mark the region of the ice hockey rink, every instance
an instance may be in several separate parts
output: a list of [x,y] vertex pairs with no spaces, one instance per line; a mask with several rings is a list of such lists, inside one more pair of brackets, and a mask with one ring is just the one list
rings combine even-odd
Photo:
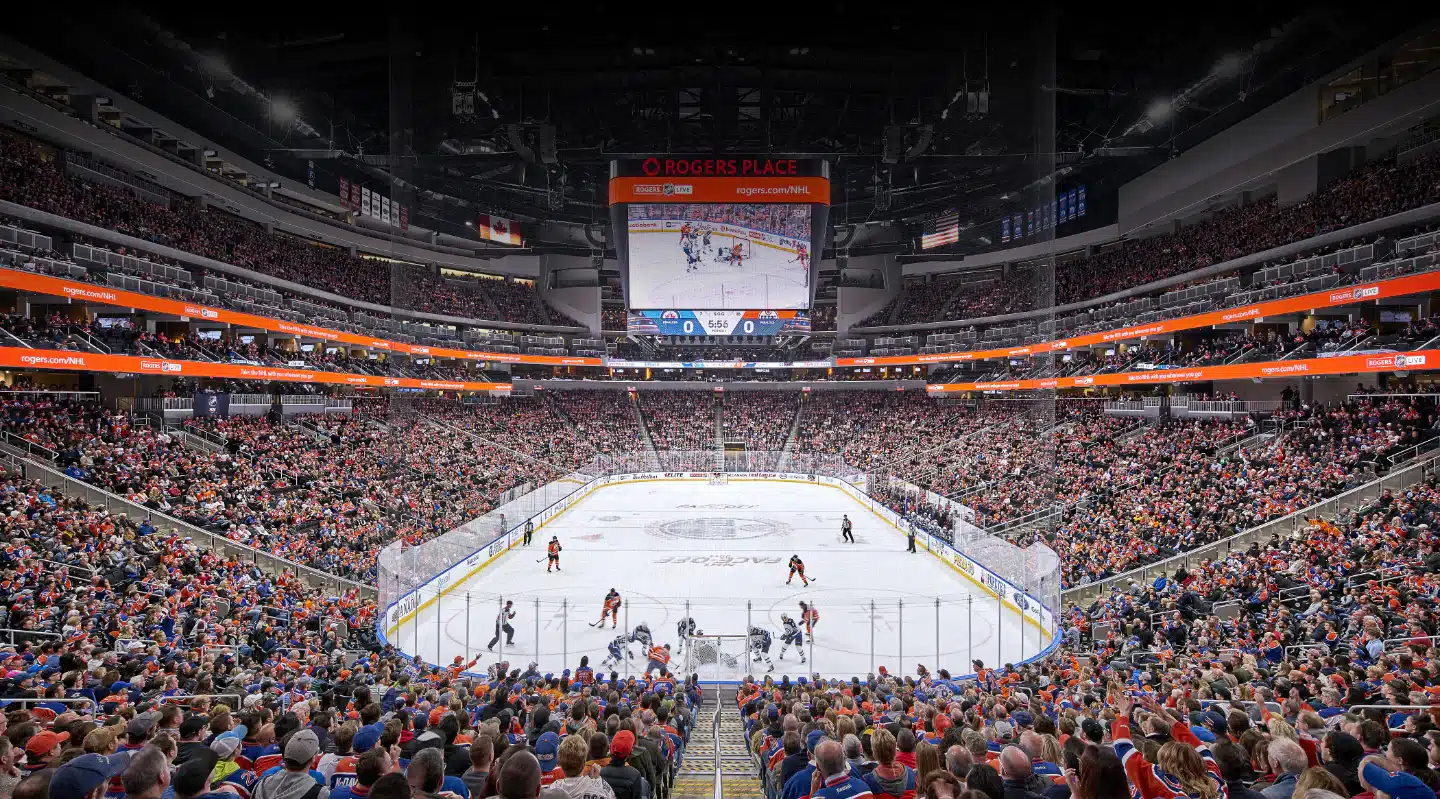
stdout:
[[[942,560],[924,551],[907,554],[905,535],[838,489],[822,485],[737,479],[724,486],[701,480],[630,482],[599,488],[536,532],[532,546],[517,546],[425,608],[391,634],[391,643],[434,664],[480,656],[472,670],[479,671],[503,659],[516,669],[535,661],[543,674],[576,667],[584,654],[598,670],[609,643],[623,631],[646,622],[658,644],[672,644],[672,671],[682,673],[688,664],[677,639],[676,623],[688,613],[705,634],[744,636],[748,621],[773,633],[770,657],[777,675],[862,676],[883,665],[890,673],[915,674],[917,664],[961,676],[976,657],[989,666],[1033,658],[1047,646],[1047,636]],[[780,659],[782,612],[800,620],[799,601],[811,602],[821,615],[802,665],[793,647]],[[487,652],[502,601],[515,602],[514,641]],[[590,626],[600,618],[602,597],[613,587],[625,598],[618,628]],[[546,573],[545,546],[553,534],[563,545],[561,572]],[[790,555],[800,554],[813,581],[786,583]],[[723,664],[688,663],[704,679],[727,679]],[[718,643],[727,660],[742,654],[743,639],[723,639]],[[856,544],[841,542],[842,513],[852,519]],[[645,668],[641,646],[633,643],[634,664],[621,672],[637,673]],[[749,672],[764,674],[764,663],[749,663]]]
[[739,265],[719,259],[720,248],[730,248],[736,239],[728,235],[712,235],[712,246],[700,252],[700,260],[694,271],[687,270],[685,257],[678,244],[678,235],[672,233],[631,231],[629,248],[631,308],[730,310],[763,309],[803,309],[809,306],[808,268],[798,260],[795,251],[776,245],[741,241],[748,254]]

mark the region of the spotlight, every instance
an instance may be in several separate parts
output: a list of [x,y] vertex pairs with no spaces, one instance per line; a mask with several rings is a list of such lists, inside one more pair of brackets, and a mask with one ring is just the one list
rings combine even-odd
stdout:
[[1231,54],[1222,58],[1213,69],[1213,73],[1218,76],[1224,78],[1231,78],[1237,76],[1241,71],[1245,64],[1245,57],[1240,54]]
[[295,106],[291,101],[281,98],[272,100],[269,110],[271,118],[277,122],[288,123],[294,120],[297,114],[297,110]]

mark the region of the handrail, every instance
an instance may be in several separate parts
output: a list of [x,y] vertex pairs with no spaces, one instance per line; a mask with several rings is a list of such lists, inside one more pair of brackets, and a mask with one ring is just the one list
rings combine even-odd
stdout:
[[1382,640],[1382,645],[1388,650],[1391,644],[1400,644],[1412,646],[1414,641],[1435,641],[1440,640],[1440,635],[1417,635],[1391,639],[1386,639]]
[[[206,541],[208,548],[241,553],[258,565],[264,562],[276,569],[293,571],[319,586],[332,585],[339,590],[358,590],[362,596],[375,596],[375,587],[315,569],[240,542],[130,501],[85,481],[76,480],[55,469],[26,457],[22,464],[22,471],[36,469],[47,476],[51,483],[58,481],[57,489],[73,484],[78,486],[82,497],[88,501],[95,495],[106,509],[115,506],[125,508],[133,519],[159,520],[172,529],[182,531],[200,541]],[[26,478],[35,479],[27,473]]]
[[1415,710],[1428,711],[1433,709],[1434,705],[1399,705],[1377,704],[1370,704],[1368,705],[1353,705],[1346,708],[1347,711],[1366,710]]
[[1381,456],[1386,466],[1392,468],[1395,464],[1404,462],[1418,456],[1423,450],[1433,449],[1440,445],[1440,434],[1426,439],[1412,446],[1399,451],[1393,454],[1386,454]]
[[233,709],[239,709],[243,701],[243,695],[236,693],[221,693],[215,694],[179,695],[163,697],[160,700],[162,704],[167,702],[176,703],[186,702],[197,699],[235,699]]
[[13,645],[15,642],[15,634],[20,634],[44,637],[57,639],[62,637],[59,633],[55,633],[43,631],[6,628],[0,628],[0,633],[8,633],[9,643]]
[[721,705],[720,688],[716,686],[716,708],[713,716],[712,729],[714,740],[714,776],[713,795],[714,799],[723,799],[723,788],[721,770],[720,749]]
[[86,697],[50,698],[13,698],[7,697],[0,701],[6,704],[15,704],[27,706],[32,706],[55,703],[67,705],[86,704],[92,708],[90,715],[94,715],[98,713],[100,706],[96,700]]
[[1205,559],[1233,549],[1235,544],[1265,535],[1268,531],[1288,524],[1293,528],[1299,522],[1306,520],[1324,506],[1338,507],[1363,496],[1364,492],[1372,491],[1378,496],[1387,482],[1394,481],[1418,469],[1423,470],[1435,461],[1436,457],[1418,458],[1404,467],[1369,482],[1309,505],[1288,515],[1277,518],[1198,548],[1094,581],[1066,589],[1061,594],[1066,602],[1080,602],[1103,593],[1113,586],[1133,582],[1144,583],[1147,577],[1170,572],[1174,566]]

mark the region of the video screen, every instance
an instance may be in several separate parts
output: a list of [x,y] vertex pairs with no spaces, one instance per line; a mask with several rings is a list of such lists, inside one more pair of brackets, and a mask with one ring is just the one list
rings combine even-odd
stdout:
[[809,309],[811,262],[811,206],[807,204],[724,204],[630,203],[628,207],[629,307],[637,309],[766,310]]

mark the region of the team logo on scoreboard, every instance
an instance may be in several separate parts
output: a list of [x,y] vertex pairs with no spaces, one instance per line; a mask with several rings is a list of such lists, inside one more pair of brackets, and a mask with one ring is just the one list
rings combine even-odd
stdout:
[[679,320],[680,316],[679,312],[674,310],[667,310],[662,312],[661,317],[662,321],[672,321]]

